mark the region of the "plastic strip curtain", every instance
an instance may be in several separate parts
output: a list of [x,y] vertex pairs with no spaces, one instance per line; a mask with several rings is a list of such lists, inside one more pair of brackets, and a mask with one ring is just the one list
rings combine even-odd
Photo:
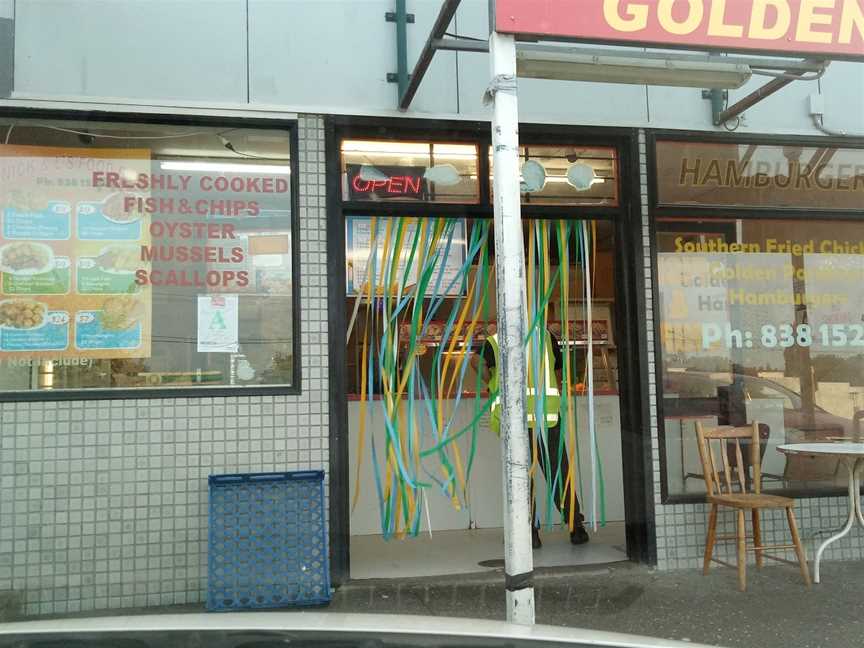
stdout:
[[[471,229],[464,264],[454,273],[446,275],[447,259],[457,251],[456,233],[461,220],[437,218],[372,219],[370,252],[365,279],[352,309],[351,327],[365,305],[362,329],[358,466],[354,502],[356,506],[368,431],[383,534],[385,538],[419,535],[424,509],[427,527],[431,527],[426,489],[437,488],[458,509],[470,505],[467,486],[476,450],[479,422],[490,408],[496,394],[482,394],[482,385],[478,377],[470,423],[457,426],[456,412],[462,397],[471,348],[482,326],[488,321],[489,304],[488,295],[490,262],[487,245],[490,223],[478,220]],[[420,371],[418,359],[430,350],[426,343],[433,325],[441,329],[429,371]],[[372,427],[373,386],[380,381],[380,409],[384,426]],[[469,446],[467,464],[457,441],[467,435]]]
[[[458,221],[452,219],[372,218],[370,254],[365,278],[352,308],[351,327],[362,321],[359,445],[354,504],[360,491],[360,473],[368,435],[384,538],[418,536],[424,516],[431,533],[427,489],[437,488],[457,510],[470,505],[467,485],[476,453],[479,422],[487,414],[497,394],[483,394],[484,384],[477,374],[469,424],[459,427],[455,413],[463,398],[470,351],[482,326],[490,320],[491,260],[488,249],[490,222],[477,220],[471,228],[464,263],[456,274],[445,279],[445,259],[455,251],[454,235]],[[529,381],[535,391],[533,416],[538,423],[533,439],[531,475],[534,480],[541,455],[544,459],[546,496],[538,495],[551,522],[555,499],[579,498],[589,526],[605,525],[605,498],[602,466],[594,418],[592,302],[596,246],[596,225],[583,221],[532,221],[528,227],[526,285],[528,329],[526,339]],[[546,424],[546,373],[535,359],[547,357],[549,306],[556,291],[563,344],[559,441],[553,448]],[[586,510],[579,439],[579,399],[587,399],[587,430],[590,450],[590,505]],[[418,359],[430,350],[424,343],[433,325],[442,328],[430,369],[420,371]],[[373,386],[377,378],[381,386],[380,408],[384,426],[373,427]],[[572,302],[576,302],[576,319],[583,319],[587,340],[573,339]],[[581,381],[577,371],[578,344],[584,349],[585,365]],[[469,442],[467,462],[457,442],[467,434]],[[571,518],[561,520],[573,530],[575,506],[570,505]],[[565,474],[560,469],[566,456],[569,469]],[[448,299],[458,286],[462,296]],[[446,302],[455,304],[446,315]]]
[[[578,495],[587,524],[595,529],[606,523],[605,486],[596,430],[593,367],[593,271],[596,266],[596,224],[591,221],[533,221],[528,228],[527,282],[526,291],[529,327],[526,340],[530,389],[533,385],[535,395],[533,415],[537,423],[533,437],[531,476],[535,481],[540,458],[544,459],[546,492],[543,498],[546,520],[552,523],[555,500],[570,502],[570,517],[561,521],[572,530],[576,522],[573,501]],[[552,446],[544,414],[546,410],[546,375],[537,359],[546,358],[548,353],[546,332],[549,328],[549,308],[556,290],[561,329],[558,336],[562,346],[560,432],[556,446]],[[586,429],[590,451],[589,506],[585,507],[579,439],[579,399],[586,400]],[[581,380],[574,386],[574,349],[584,348],[584,372]],[[579,307],[575,309],[576,319],[584,322],[585,339],[573,339],[571,332],[576,329],[571,313],[574,298]],[[557,253],[557,267],[553,269],[553,248]],[[562,471],[565,456],[569,470]]]

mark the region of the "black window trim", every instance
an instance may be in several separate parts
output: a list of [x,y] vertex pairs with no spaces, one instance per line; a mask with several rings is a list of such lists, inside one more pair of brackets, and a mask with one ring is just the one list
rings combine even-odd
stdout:
[[[492,148],[492,140],[488,124],[449,122],[442,124],[440,129],[432,130],[428,121],[412,119],[400,119],[396,128],[384,126],[387,120],[355,118],[346,119],[340,116],[331,118],[334,126],[339,128],[339,138],[335,144],[341,173],[341,142],[345,140],[387,140],[397,142],[428,142],[446,144],[475,144],[478,148],[478,176],[479,188],[477,200],[461,203],[450,202],[392,201],[358,201],[342,200],[340,192],[337,188],[336,197],[345,216],[357,215],[398,216],[426,215],[430,210],[443,217],[481,219],[493,219],[493,209],[488,158],[481,152]],[[556,146],[567,145],[569,136],[579,146],[612,149],[616,156],[618,205],[541,204],[521,203],[522,220],[540,219],[615,220],[626,210],[624,195],[627,190],[621,169],[625,162],[622,158],[622,147],[618,141],[630,134],[631,130],[620,128],[605,128],[587,135],[585,127],[520,125],[520,146]]]
[[250,387],[228,386],[193,387],[66,389],[60,390],[0,391],[0,403],[25,402],[114,400],[248,397],[285,395],[298,396],[302,394],[301,320],[301,268],[299,260],[300,213],[299,204],[299,144],[298,121],[295,117],[285,119],[250,117],[231,115],[222,116],[141,112],[119,112],[108,110],[67,110],[0,107],[0,119],[39,119],[65,121],[86,121],[125,124],[157,124],[171,126],[227,127],[280,130],[288,133],[290,142],[291,192],[291,245],[293,354],[292,385],[265,385]]
[[[864,138],[723,133],[681,130],[646,129],[646,138],[648,169],[648,188],[649,228],[652,301],[655,305],[653,312],[653,341],[649,337],[648,344],[653,346],[655,360],[656,412],[657,419],[661,501],[662,505],[701,503],[707,502],[705,494],[669,494],[668,487],[663,388],[662,351],[660,337],[661,313],[656,306],[659,302],[657,235],[659,219],[672,218],[693,222],[696,227],[702,221],[738,219],[813,220],[839,220],[860,221],[864,215],[864,209],[859,213],[849,210],[816,210],[808,208],[666,205],[659,202],[657,158],[657,141],[733,144],[792,145],[856,149],[864,149]],[[828,498],[846,496],[846,489],[841,487],[829,487],[817,491],[799,488],[770,489],[766,492],[796,498]]]

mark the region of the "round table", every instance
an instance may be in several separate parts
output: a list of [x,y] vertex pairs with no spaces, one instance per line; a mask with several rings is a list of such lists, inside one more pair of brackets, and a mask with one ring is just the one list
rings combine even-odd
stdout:
[[846,467],[848,478],[848,488],[849,510],[848,518],[844,527],[823,542],[818,548],[814,563],[814,579],[815,583],[820,583],[820,564],[822,555],[828,546],[848,534],[856,521],[864,529],[864,514],[862,508],[860,495],[861,475],[864,468],[864,443],[850,443],[811,443],[789,444],[778,446],[778,451],[788,455],[814,455],[835,457]]

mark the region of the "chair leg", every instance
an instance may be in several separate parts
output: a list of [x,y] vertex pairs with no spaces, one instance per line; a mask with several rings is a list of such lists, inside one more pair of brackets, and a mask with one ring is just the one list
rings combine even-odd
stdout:
[[806,559],[806,555],[801,542],[793,509],[790,507],[786,509],[788,523],[793,543],[795,547],[795,551],[798,559],[800,568],[805,584],[809,588],[811,585],[811,581],[808,564]]
[[711,561],[713,557],[713,551],[716,538],[716,528],[718,513],[718,505],[713,503],[709,514],[708,527],[706,538],[706,543],[704,557],[703,574],[707,575],[709,571]]
[[760,512],[759,509],[754,508],[752,511],[752,517],[755,557],[757,569],[762,569],[764,560],[761,549],[762,544],[761,535]]
[[743,592],[746,591],[746,537],[745,514],[743,509],[738,509],[737,532],[737,566],[739,591]]

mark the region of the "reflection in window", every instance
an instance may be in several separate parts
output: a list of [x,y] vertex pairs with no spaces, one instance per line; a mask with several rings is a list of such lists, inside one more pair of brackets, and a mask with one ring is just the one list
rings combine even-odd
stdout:
[[657,224],[658,272],[667,486],[670,495],[704,491],[693,429],[697,420],[712,424],[741,424],[758,420],[763,426],[765,488],[822,488],[838,486],[845,477],[836,472],[836,460],[779,454],[775,447],[784,443],[821,442],[860,438],[855,414],[864,409],[864,243],[864,229],[855,222],[748,220],[681,222],[660,219]]

